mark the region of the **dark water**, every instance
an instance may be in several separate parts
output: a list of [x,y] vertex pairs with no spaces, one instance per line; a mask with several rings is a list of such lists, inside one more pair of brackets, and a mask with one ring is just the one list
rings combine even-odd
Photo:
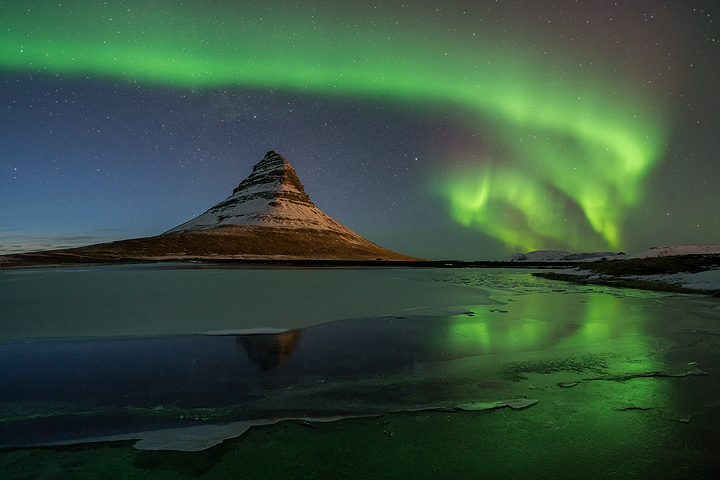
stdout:
[[[32,444],[122,432],[131,429],[167,427],[178,423],[168,419],[171,411],[214,410],[216,420],[224,408],[261,401],[275,392],[310,385],[328,387],[355,379],[397,375],[416,379],[423,365],[483,355],[486,347],[481,343],[448,343],[448,332],[458,324],[458,316],[437,316],[346,320],[275,334],[229,335],[192,335],[149,338],[65,339],[7,343],[0,345],[0,406],[8,416],[0,426],[0,446]],[[314,395],[327,400],[306,410],[314,413],[335,414],[348,412],[335,400],[344,393],[316,391]],[[387,405],[396,400],[392,388],[372,390],[372,404]],[[23,405],[32,405],[47,412],[45,416],[11,415]],[[233,420],[257,417],[255,412],[235,408]],[[157,420],[136,413],[133,408],[163,413]],[[284,406],[273,414],[303,414],[302,410]],[[356,413],[379,411],[365,403]],[[476,315],[469,311],[461,316],[471,320]]]
[[225,406],[254,399],[258,396],[251,389],[277,389],[320,379],[331,381],[351,376],[388,373],[410,368],[417,363],[483,353],[471,347],[449,351],[440,342],[453,319],[439,317],[402,318],[341,321],[277,334],[235,335],[195,335],[164,337],[63,340],[46,340],[0,344],[0,369],[3,373],[0,402],[29,402],[38,401],[82,403],[89,406],[162,405],[172,403],[190,408]]

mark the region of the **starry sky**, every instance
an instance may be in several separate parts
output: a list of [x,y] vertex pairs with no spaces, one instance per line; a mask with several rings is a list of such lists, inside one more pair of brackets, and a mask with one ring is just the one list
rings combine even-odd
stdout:
[[136,1],[91,0],[38,2],[0,1],[0,253],[66,247],[159,234],[197,215],[228,196],[268,150],[277,150],[293,165],[312,200],[324,212],[375,243],[406,254],[431,259],[494,260],[517,252],[542,249],[639,252],[655,245],[720,243],[720,7],[716,1],[547,1],[541,0],[407,1]]

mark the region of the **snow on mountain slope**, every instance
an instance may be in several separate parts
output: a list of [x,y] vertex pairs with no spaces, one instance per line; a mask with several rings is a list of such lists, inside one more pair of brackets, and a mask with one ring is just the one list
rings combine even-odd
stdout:
[[201,215],[166,232],[166,234],[208,229],[230,225],[238,225],[289,228],[307,228],[334,231],[350,238],[359,236],[331,218],[316,207],[305,192],[303,186],[293,168],[283,156],[274,151],[269,151],[262,161],[255,165],[252,173],[235,188],[231,196],[211,208]]

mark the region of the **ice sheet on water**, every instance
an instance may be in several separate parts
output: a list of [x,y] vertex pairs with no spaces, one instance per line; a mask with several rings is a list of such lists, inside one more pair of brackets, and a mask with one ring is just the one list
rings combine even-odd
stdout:
[[290,331],[288,329],[283,329],[267,327],[257,327],[259,328],[239,329],[235,329],[212,331],[200,332],[200,334],[205,335],[217,336],[232,335],[270,335],[282,333]]
[[[137,440],[133,447],[140,450],[165,450],[195,452],[205,450],[221,443],[225,440],[236,438],[242,435],[252,427],[271,425],[284,421],[300,421],[308,423],[322,423],[333,422],[353,418],[375,417],[382,416],[378,412],[369,414],[317,416],[319,417],[283,417],[240,421],[223,424],[212,424],[135,432],[116,435],[75,439],[62,442],[52,442],[37,444],[37,446],[44,446],[129,440]],[[535,399],[513,399],[486,403],[471,403],[456,405],[427,406],[422,408],[401,410],[392,413],[424,411],[475,411],[509,407],[515,410],[526,408],[535,404],[539,401]]]
[[1,272],[0,305],[4,320],[0,326],[0,341],[46,338],[174,335],[209,332],[242,331],[258,328],[280,330],[302,328],[341,319],[405,315],[410,311],[424,315],[446,315],[446,309],[465,305],[496,304],[485,291],[447,282],[437,282],[438,269],[245,269],[145,267],[107,267]]
[[[174,429],[160,430],[135,434],[140,436],[140,440],[133,446],[137,449],[148,450],[201,451],[218,444],[225,440],[238,437],[254,426],[270,425],[288,420],[302,421],[310,423],[315,422],[327,423],[351,418],[374,417],[380,416],[380,414],[368,414],[366,415],[340,415],[313,417],[281,418],[263,419],[232,423],[224,425],[205,425]],[[492,402],[473,403],[445,406],[431,406],[420,409],[409,409],[397,411],[392,413],[401,413],[407,411],[458,411],[477,411],[508,407],[515,410],[523,409],[539,403],[537,399],[526,399],[522,398]]]

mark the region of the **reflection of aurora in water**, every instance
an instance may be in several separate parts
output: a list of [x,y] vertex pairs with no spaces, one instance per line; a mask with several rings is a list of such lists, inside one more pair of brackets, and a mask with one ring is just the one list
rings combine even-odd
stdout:
[[647,315],[633,309],[626,299],[607,294],[575,294],[545,293],[513,296],[507,306],[492,309],[486,306],[473,308],[474,316],[460,315],[450,331],[450,342],[458,346],[465,345],[479,347],[487,354],[587,346],[622,337],[642,334],[643,323],[647,320]]
[[[646,325],[653,318],[637,299],[613,294],[589,292],[580,293],[571,287],[571,293],[535,293],[511,296],[505,306],[493,308],[486,306],[473,307],[474,316],[458,315],[449,330],[447,340],[452,350],[478,349],[487,355],[503,356],[515,353],[541,352],[545,360],[534,359],[532,353],[529,365],[524,367],[522,363],[516,366],[520,375],[524,372],[569,374],[568,369],[580,375],[573,379],[601,379],[607,374],[619,373],[626,374],[655,372],[663,369],[653,357],[653,349],[648,344]],[[608,387],[605,394],[612,391],[617,397],[610,400],[636,406],[661,405],[657,403],[666,395],[664,383],[644,378],[622,388]]]
[[435,108],[468,111],[477,123],[470,127],[491,139],[493,153],[469,151],[468,158],[451,158],[452,163],[465,164],[477,153],[485,165],[469,167],[459,175],[443,175],[437,186],[450,205],[451,216],[463,225],[476,227],[510,245],[529,249],[561,245],[576,248],[620,247],[622,224],[628,210],[640,200],[645,175],[657,164],[663,149],[664,125],[657,113],[611,77],[597,79],[568,58],[554,57],[528,49],[516,50],[467,27],[440,29],[425,24],[406,9],[381,14],[360,4],[353,9],[285,4],[278,5],[210,6],[188,2],[175,12],[153,2],[130,1],[115,5],[104,3],[33,5],[5,3],[1,7],[0,68],[16,71],[87,75],[167,86],[208,89],[221,87],[268,88],[329,98],[348,97],[395,103],[426,115],[435,115]]

